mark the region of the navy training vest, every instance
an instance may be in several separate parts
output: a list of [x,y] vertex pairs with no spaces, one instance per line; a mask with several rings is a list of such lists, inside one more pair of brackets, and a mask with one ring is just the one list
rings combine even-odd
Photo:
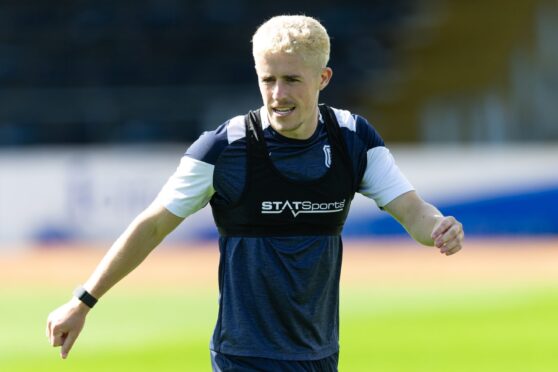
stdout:
[[241,236],[245,237],[278,236],[339,235],[346,220],[351,202],[356,191],[355,179],[353,175],[353,169],[339,125],[332,109],[324,105],[318,105],[326,126],[330,148],[329,169],[319,179],[302,181],[286,177],[274,166],[265,142],[259,111],[252,111],[245,116],[247,147],[247,171],[244,189],[238,201],[228,205],[221,205],[211,200],[212,210],[215,222],[221,236]]

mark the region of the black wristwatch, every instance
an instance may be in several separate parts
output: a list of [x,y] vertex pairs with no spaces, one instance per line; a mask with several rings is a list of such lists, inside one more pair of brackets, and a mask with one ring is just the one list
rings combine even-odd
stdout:
[[76,288],[73,293],[74,296],[81,301],[90,308],[93,308],[95,304],[96,304],[98,300],[88,292],[81,286],[77,288]]

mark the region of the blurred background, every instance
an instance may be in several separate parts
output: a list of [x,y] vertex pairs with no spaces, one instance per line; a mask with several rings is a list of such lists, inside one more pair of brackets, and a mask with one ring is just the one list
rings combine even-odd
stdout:
[[[208,207],[191,217],[165,240],[170,256],[157,256],[100,306],[73,362],[60,364],[41,335],[47,313],[67,299],[73,285],[84,280],[112,241],[155,196],[178,164],[183,152],[201,133],[261,105],[251,53],[251,35],[269,16],[304,13],[318,18],[331,34],[333,79],[320,101],[363,115],[381,133],[398,164],[423,197],[464,223],[468,248],[448,261],[422,252],[395,221],[364,197],[356,195],[344,233],[346,240],[342,315],[343,371],[556,371],[558,337],[558,176],[558,2],[554,0],[396,0],[292,1],[220,0],[190,1],[168,0],[27,1],[0,0],[0,322],[0,371],[67,370],[208,370],[207,344],[216,313],[216,233]],[[188,283],[203,283],[192,291]],[[194,310],[195,319],[182,316]],[[168,304],[161,319],[161,303]],[[112,335],[106,328],[122,330]]]

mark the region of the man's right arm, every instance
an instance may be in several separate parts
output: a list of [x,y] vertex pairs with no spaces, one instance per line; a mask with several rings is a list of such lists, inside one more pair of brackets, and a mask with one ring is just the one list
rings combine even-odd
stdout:
[[[138,266],[159,243],[187,217],[204,207],[209,201],[215,192],[213,185],[213,176],[215,164],[221,153],[228,145],[231,139],[228,133],[229,122],[226,122],[214,131],[205,133],[190,146],[175,172],[168,180],[153,203],[136,218],[112,246],[88,280],[83,285],[84,289],[97,299],[104,295],[108,290]],[[84,325],[86,315],[90,309],[82,302],[74,297],[69,302],[52,312],[48,318],[46,332],[52,346],[62,346],[61,355],[65,359]],[[241,133],[237,128],[243,128],[243,116],[234,120],[235,133]]]
[[[90,277],[83,286],[91,295],[98,299],[123,278],[138,266],[161,241],[182,222],[184,218],[176,216],[158,203],[156,201],[134,219],[130,225],[111,247]],[[73,297],[69,302],[52,312],[48,318],[46,332],[52,346],[61,346],[61,357],[65,359],[82,329],[89,309],[85,304]]]

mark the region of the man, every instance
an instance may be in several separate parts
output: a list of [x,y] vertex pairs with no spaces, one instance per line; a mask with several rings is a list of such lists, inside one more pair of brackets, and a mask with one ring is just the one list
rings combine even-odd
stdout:
[[138,216],[113,245],[76,297],[49,315],[46,332],[53,346],[62,346],[61,355],[66,358],[84,324],[87,313],[99,298],[140,263],[185,218],[210,202],[220,235],[219,299],[219,316],[211,342],[211,362],[214,370],[317,371],[336,371],[338,360],[338,310],[342,244],[340,234],[355,192],[359,192],[375,200],[378,205],[396,218],[417,242],[438,248],[442,254],[450,255],[460,251],[464,235],[461,224],[452,217],[444,217],[436,208],[422,200],[398,169],[378,133],[360,116],[318,104],[319,92],[331,82],[332,70],[327,66],[330,51],[329,36],[321,24],[312,18],[303,16],[278,16],[264,23],[253,36],[253,52],[260,90],[264,105],[261,109],[231,119],[213,131],[204,133],[187,151],[175,173],[169,180],[151,206]]

